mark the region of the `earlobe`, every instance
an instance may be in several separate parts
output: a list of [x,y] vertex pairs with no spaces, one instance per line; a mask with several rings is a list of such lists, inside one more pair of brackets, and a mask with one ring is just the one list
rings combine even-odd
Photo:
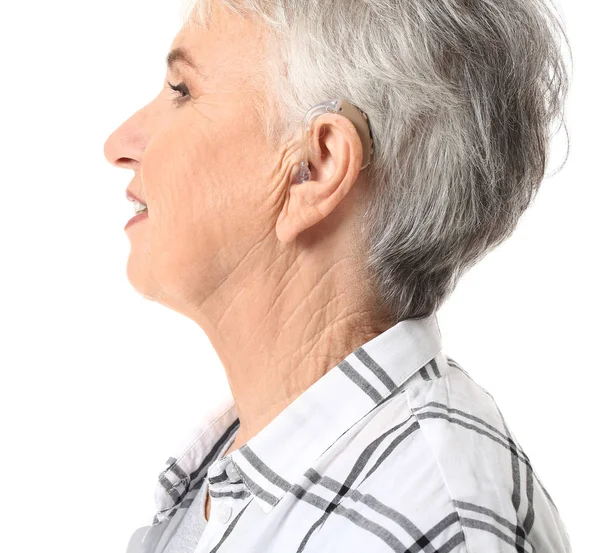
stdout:
[[289,204],[290,200],[288,199],[285,203],[278,217],[275,228],[277,237],[282,244],[286,245],[292,242],[297,237],[298,233],[290,219],[290,215]]
[[285,245],[290,243],[295,240],[297,236],[318,221],[309,215],[314,208],[314,187],[315,183],[312,179],[312,174],[308,162],[305,159],[298,164],[295,174],[292,175],[287,199],[278,217],[276,224],[276,233],[279,240]]

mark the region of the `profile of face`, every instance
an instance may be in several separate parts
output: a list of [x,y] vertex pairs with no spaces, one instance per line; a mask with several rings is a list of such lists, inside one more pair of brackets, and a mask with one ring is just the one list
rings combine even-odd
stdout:
[[[155,300],[191,317],[223,283],[235,282],[238,287],[265,277],[255,273],[280,261],[280,248],[302,234],[307,243],[325,236],[338,240],[342,257],[348,240],[349,210],[356,210],[355,183],[360,171],[362,152],[361,140],[353,124],[342,115],[322,114],[313,125],[309,144],[312,179],[298,187],[293,184],[298,163],[303,157],[300,125],[298,133],[274,147],[269,143],[259,108],[270,102],[261,58],[269,30],[254,19],[244,19],[216,4],[207,30],[192,19],[185,23],[173,41],[163,89],[153,100],[126,120],[105,142],[105,156],[112,165],[135,170],[129,188],[148,208],[148,216],[125,229],[132,246],[126,271],[131,284],[145,298]],[[332,261],[333,242],[323,246],[327,266]],[[286,260],[293,270],[297,261],[292,253]],[[274,289],[282,279],[281,275],[272,276]],[[230,296],[239,293],[234,284]],[[337,207],[346,197],[345,208]],[[327,217],[336,208],[336,217]]]
[[270,151],[255,105],[256,95],[265,94],[258,73],[262,28],[255,23],[215,8],[209,31],[189,20],[172,42],[171,51],[186,52],[196,69],[179,53],[167,69],[163,89],[152,101],[134,114],[109,136],[105,144],[105,157],[114,165],[135,170],[135,175],[128,188],[148,206],[148,217],[127,228],[126,233],[132,245],[126,273],[130,283],[146,298],[160,301],[182,311],[190,304],[201,303],[237,265],[276,221],[283,204],[291,168],[282,162],[288,146],[276,151]]

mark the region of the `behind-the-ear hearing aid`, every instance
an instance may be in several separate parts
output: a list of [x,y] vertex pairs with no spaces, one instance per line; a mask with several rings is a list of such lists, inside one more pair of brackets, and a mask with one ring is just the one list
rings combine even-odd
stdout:
[[373,141],[367,115],[357,107],[345,100],[327,100],[316,105],[309,110],[306,115],[303,122],[302,137],[303,144],[304,158],[299,165],[299,170],[295,179],[295,184],[300,184],[311,179],[311,173],[308,164],[308,135],[312,121],[321,114],[328,113],[336,113],[345,116],[354,124],[361,139],[363,154],[363,161],[361,170],[369,165],[373,151]]

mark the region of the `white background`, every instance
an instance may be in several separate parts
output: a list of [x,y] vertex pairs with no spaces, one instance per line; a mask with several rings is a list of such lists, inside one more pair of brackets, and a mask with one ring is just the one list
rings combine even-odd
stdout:
[[[0,549],[7,552],[124,553],[131,532],[149,522],[154,512],[153,494],[157,474],[187,431],[229,392],[220,362],[200,328],[184,317],[140,297],[127,281],[125,271],[130,245],[123,227],[133,212],[124,192],[134,173],[110,166],[103,156],[103,143],[113,130],[159,92],[164,76],[164,58],[182,21],[179,1],[115,0],[37,2],[2,2],[0,9],[0,152],[0,298],[1,438],[0,461]],[[562,9],[573,48],[573,82],[566,110],[572,148],[565,168],[543,182],[539,195],[511,238],[473,268],[438,314],[445,352],[458,361],[482,386],[492,393],[564,518],[575,552],[596,551],[600,493],[598,445],[598,268],[598,124],[598,9],[595,2],[563,0]],[[561,164],[565,151],[564,131],[560,131],[553,150],[550,173]]]

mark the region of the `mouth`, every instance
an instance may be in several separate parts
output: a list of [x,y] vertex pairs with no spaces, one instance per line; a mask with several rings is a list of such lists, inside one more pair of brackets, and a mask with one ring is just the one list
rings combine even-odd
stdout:
[[136,215],[140,213],[147,212],[148,208],[147,205],[144,204],[136,200],[133,201],[135,213]]
[[142,201],[142,199],[135,195],[131,190],[127,189],[126,192],[126,199],[134,203],[135,214],[138,214],[148,209],[147,205]]
[[148,218],[148,213],[147,208],[136,213],[127,223],[124,228],[124,230],[128,229],[129,227],[138,222],[144,220]]
[[126,191],[126,196],[127,200],[133,202],[134,206],[134,210],[135,214],[126,224],[125,229],[137,222],[146,219],[148,216],[148,206],[130,190],[128,188]]

